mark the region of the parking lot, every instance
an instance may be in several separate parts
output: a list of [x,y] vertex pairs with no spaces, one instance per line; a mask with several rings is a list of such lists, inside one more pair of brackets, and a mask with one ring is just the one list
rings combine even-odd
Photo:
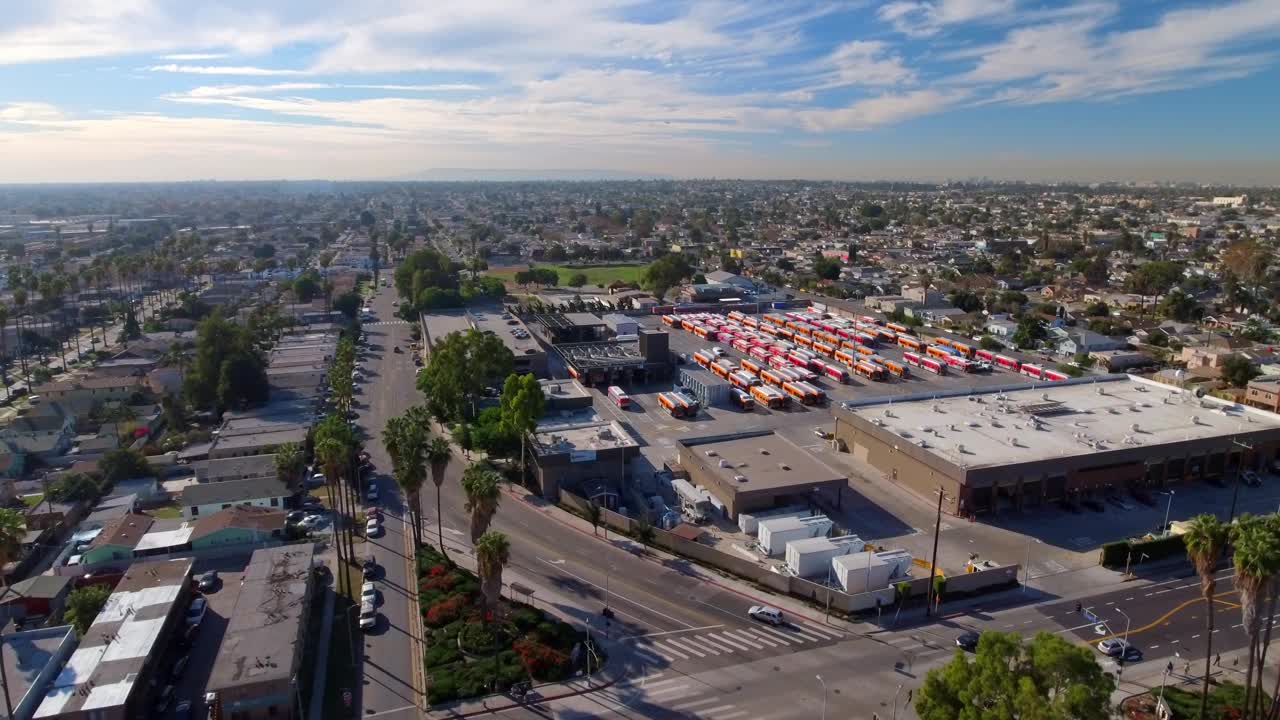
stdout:
[[[204,594],[208,602],[208,609],[190,648],[185,648],[177,641],[168,649],[164,661],[159,665],[162,673],[172,673],[182,657],[188,656],[181,676],[175,684],[174,708],[180,700],[190,700],[192,704],[192,717],[205,717],[207,712],[203,700],[219,649],[240,592],[240,581],[249,557],[242,557],[197,561],[193,571],[193,583],[209,570],[218,570],[220,581],[215,589]],[[174,717],[171,710],[168,717]]]
[[[792,402],[784,409],[719,407],[701,408],[695,417],[674,418],[658,404],[657,393],[671,389],[666,382],[626,388],[633,401],[630,409],[620,409],[604,395],[605,387],[592,390],[602,394],[596,406],[602,413],[619,421],[641,442],[644,461],[656,468],[674,460],[677,439],[768,429],[785,436],[850,478],[840,509],[831,515],[837,526],[887,549],[904,548],[920,559],[931,557],[935,516],[932,504],[886,479],[880,471],[830,447],[814,430],[832,427],[831,405],[805,406]],[[943,515],[937,561],[949,573],[962,572],[966,563],[1029,564],[1032,579],[1096,565],[1100,544],[1157,530],[1163,524],[1166,508],[1171,520],[1185,519],[1204,511],[1228,515],[1233,488],[1198,484],[1175,488],[1172,506],[1167,495],[1154,496],[1152,507],[1126,496],[1122,505],[1104,504],[1099,511],[1084,509],[1078,513],[1052,506],[971,521]],[[872,382],[858,378],[845,386],[825,378],[815,382],[834,402],[1023,383],[1030,379],[999,368],[988,373],[936,375],[912,367],[913,377],[903,381]],[[644,318],[641,325],[667,329],[672,353],[689,355],[716,345],[729,357],[739,363],[744,356],[726,343],[710,343],[684,331],[665,327],[658,318]],[[1280,478],[1265,477],[1260,488],[1240,487],[1237,512],[1268,512],[1280,505]],[[728,533],[715,533],[742,555],[749,539]],[[896,363],[902,360],[902,349],[880,346],[875,352]],[[1020,360],[1042,362],[1039,358],[1015,354]],[[633,477],[645,476],[644,470],[633,469]]]

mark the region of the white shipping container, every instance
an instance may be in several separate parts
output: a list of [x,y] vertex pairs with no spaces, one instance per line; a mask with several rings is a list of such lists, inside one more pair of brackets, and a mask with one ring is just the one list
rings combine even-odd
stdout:
[[857,594],[873,590],[878,590],[907,577],[912,563],[912,556],[908,551],[899,549],[879,552],[862,552],[831,558],[832,567],[836,581],[846,593]]
[[738,518],[738,524],[741,531],[748,535],[758,535],[758,523],[763,520],[782,517],[804,517],[812,514],[811,510],[798,506],[776,508],[752,513],[740,512]]
[[821,537],[791,541],[786,548],[786,564],[791,573],[797,577],[825,579],[832,570],[831,559],[839,556],[862,552],[866,542],[854,535],[847,535],[833,538]]
[[760,546],[768,556],[778,556],[783,554],[788,543],[797,540],[827,536],[834,524],[826,515],[814,515],[806,517],[786,517],[767,520],[759,522],[758,537]]

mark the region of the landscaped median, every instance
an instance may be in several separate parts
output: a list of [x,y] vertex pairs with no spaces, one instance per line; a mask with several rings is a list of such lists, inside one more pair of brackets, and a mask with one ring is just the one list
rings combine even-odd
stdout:
[[425,633],[425,666],[428,702],[433,705],[509,691],[517,683],[565,681],[590,661],[592,671],[604,663],[603,652],[586,633],[531,606],[502,598],[494,611],[485,611],[480,583],[476,575],[450,562],[434,549],[424,546],[418,549],[419,595]]

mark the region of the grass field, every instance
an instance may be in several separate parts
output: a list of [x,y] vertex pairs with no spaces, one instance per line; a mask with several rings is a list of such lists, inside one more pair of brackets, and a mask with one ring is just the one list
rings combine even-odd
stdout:
[[[619,280],[630,283],[638,283],[646,264],[612,264],[580,267],[553,265],[540,265],[536,267],[554,270],[559,274],[560,285],[565,286],[571,276],[580,272],[586,275],[588,288],[601,284],[606,285]],[[526,268],[514,267],[486,271],[488,275],[495,276],[507,281],[514,281],[516,273]]]

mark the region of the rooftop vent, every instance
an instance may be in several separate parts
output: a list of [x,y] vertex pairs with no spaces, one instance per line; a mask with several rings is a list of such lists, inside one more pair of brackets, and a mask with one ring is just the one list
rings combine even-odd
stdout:
[[1106,388],[1099,384],[1096,388],[1096,392],[1098,396],[1103,396],[1107,395]]
[[718,463],[719,467],[724,468],[730,468],[733,466],[725,459],[721,458]]
[[1044,401],[1049,401],[1050,397],[1048,393],[1042,393],[1040,398]]
[[886,408],[883,413],[884,417],[888,417],[890,418],[895,417],[893,413],[891,408]]
[[741,483],[744,483],[748,481],[747,477],[743,475],[735,475],[734,480]]
[[791,467],[788,465],[784,463],[779,463],[779,468],[784,471],[790,471]]
[[1199,416],[1194,414],[1191,418],[1191,422],[1193,425],[1197,425],[1201,424],[1201,421]]
[[762,448],[761,448],[759,452],[763,455],[770,455],[770,451],[768,449]]
[[1013,447],[1020,447],[1019,442],[1017,436],[1009,435],[1008,440],[1009,444]]
[[716,457],[718,454],[716,450],[712,449],[706,451],[706,455],[709,457]]
[[956,452],[961,455],[966,454],[966,447],[962,444],[956,444]]
[[1135,423],[1130,426],[1131,432],[1136,433],[1141,432],[1139,424]]

